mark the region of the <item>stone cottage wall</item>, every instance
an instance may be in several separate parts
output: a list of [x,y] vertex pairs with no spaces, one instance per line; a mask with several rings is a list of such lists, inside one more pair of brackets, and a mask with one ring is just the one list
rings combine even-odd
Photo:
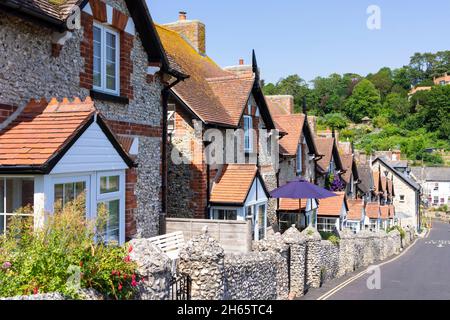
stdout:
[[[138,167],[127,172],[126,228],[127,238],[142,237],[151,237],[158,234],[161,209],[161,129],[162,111],[161,92],[163,85],[159,77],[149,77],[147,73],[148,58],[138,33],[134,36],[123,31],[121,35],[121,95],[129,98],[129,104],[115,103],[94,99],[95,105],[102,113],[115,133],[139,138],[139,153],[137,157]],[[92,87],[92,16],[82,11],[82,29],[72,31],[72,36],[56,51],[52,39],[55,34],[53,30],[4,13],[0,11],[0,45],[1,49],[0,62],[0,104],[13,106],[18,114],[30,100],[45,98],[48,102],[53,96],[60,100],[65,97],[71,99],[76,96],[82,99],[90,95]],[[104,2],[129,17],[126,3],[121,0],[105,0]],[[2,125],[7,126],[7,120]]]
[[339,262],[340,253],[340,249],[338,244],[334,244],[329,241],[320,241],[321,263],[321,269],[320,267],[321,275],[321,284],[322,284],[332,279],[336,278],[339,272],[340,267]]

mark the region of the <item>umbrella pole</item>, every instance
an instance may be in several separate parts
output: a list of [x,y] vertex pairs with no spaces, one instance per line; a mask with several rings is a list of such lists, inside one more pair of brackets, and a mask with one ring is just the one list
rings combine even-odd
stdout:
[[301,211],[302,213],[301,208],[301,197],[299,200],[299,219],[301,219]]

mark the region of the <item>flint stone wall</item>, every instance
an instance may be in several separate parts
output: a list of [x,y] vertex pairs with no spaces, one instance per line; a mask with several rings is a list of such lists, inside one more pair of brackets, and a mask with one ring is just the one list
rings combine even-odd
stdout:
[[169,257],[147,239],[135,239],[130,242],[131,247],[133,248],[130,254],[130,258],[138,264],[137,276],[144,281],[138,283],[138,292],[135,298],[138,300],[168,300],[170,296],[170,281],[172,276],[171,271],[172,263]]

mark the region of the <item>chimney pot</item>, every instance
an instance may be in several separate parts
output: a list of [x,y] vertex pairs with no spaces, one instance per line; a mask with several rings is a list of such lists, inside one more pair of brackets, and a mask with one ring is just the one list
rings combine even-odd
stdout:
[[244,65],[244,59],[240,58],[242,59],[239,59],[239,65]]
[[187,18],[187,12],[183,11],[180,11],[179,14],[179,21],[185,21]]

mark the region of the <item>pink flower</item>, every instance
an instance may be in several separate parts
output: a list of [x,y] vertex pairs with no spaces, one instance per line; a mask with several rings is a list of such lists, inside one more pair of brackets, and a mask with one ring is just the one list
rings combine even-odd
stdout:
[[130,245],[128,249],[128,253],[131,253],[133,249],[134,248]]
[[5,270],[10,268],[12,266],[11,262],[7,262],[9,261],[5,262],[4,262],[2,266],[2,269],[6,269]]
[[131,259],[129,255],[128,255],[124,258],[124,262],[128,263],[129,261],[130,263]]
[[137,282],[134,280],[132,280],[131,285],[132,286],[134,287],[137,286]]
[[123,290],[121,289],[123,288],[121,283],[119,283],[118,288],[119,291]]
[[33,290],[33,294],[36,295],[37,295],[39,291],[38,287],[35,287]]

